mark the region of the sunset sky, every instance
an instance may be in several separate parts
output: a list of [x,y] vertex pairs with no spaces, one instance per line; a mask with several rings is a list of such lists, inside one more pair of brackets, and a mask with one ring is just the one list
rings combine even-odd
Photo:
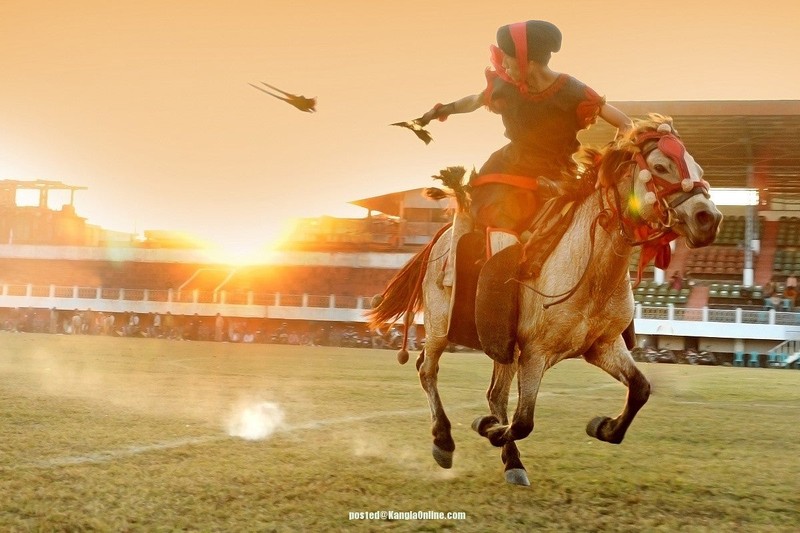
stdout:
[[[480,166],[488,155],[504,143],[500,118],[484,110],[430,125],[434,141],[427,147],[409,132],[387,124],[417,117],[437,102],[447,102],[482,89],[489,48],[499,25],[533,18],[553,21],[564,33],[563,49],[550,62],[554,70],[570,73],[613,101],[800,99],[800,5],[797,1],[675,0],[668,2],[569,0],[484,2],[424,0],[106,1],[0,0],[0,179],[47,179],[89,188],[76,194],[76,211],[94,224],[120,231],[163,229],[187,231],[241,248],[271,239],[286,218],[361,213],[344,207],[348,201],[431,184],[430,176],[447,165]],[[263,81],[318,100],[318,113],[305,114],[248,86]]]

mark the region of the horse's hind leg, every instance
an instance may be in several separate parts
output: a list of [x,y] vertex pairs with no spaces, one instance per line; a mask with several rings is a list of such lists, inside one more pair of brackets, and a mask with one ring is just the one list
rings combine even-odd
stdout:
[[616,444],[621,443],[630,425],[638,412],[647,401],[650,393],[650,384],[635,364],[624,344],[623,338],[619,336],[611,345],[605,344],[595,344],[584,356],[586,361],[602,369],[629,388],[624,409],[616,418],[602,417],[597,417],[591,420],[586,428],[587,434],[600,440]]
[[[487,398],[492,415],[503,425],[508,425],[507,407],[511,384],[517,369],[516,363],[508,364],[502,364],[495,362],[493,366],[493,372],[490,386],[487,392]],[[526,471],[521,461],[520,454],[515,442],[511,441],[503,445],[501,457],[503,461],[505,470],[504,475],[507,482],[513,484],[529,486],[530,484]]]
[[455,449],[455,444],[451,435],[451,424],[444,410],[437,388],[439,364],[439,360],[448,342],[446,338],[438,337],[429,337],[426,341],[426,346],[417,361],[417,368],[421,384],[426,393],[431,411],[433,440],[432,453],[435,460],[442,468],[451,468],[453,453]]

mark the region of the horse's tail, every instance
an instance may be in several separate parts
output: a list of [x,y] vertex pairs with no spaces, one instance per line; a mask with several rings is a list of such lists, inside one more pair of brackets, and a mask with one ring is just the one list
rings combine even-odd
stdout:
[[383,293],[374,297],[372,308],[366,313],[369,327],[375,330],[385,323],[394,323],[405,314],[414,314],[422,309],[422,283],[433,247],[440,237],[452,224],[447,224],[439,230],[429,243],[408,262],[390,281]]

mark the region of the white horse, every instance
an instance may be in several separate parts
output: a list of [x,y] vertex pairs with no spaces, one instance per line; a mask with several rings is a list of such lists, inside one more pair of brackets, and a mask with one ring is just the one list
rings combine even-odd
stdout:
[[[611,443],[620,443],[638,411],[648,400],[651,386],[633,360],[621,334],[633,320],[634,304],[629,273],[630,257],[635,246],[642,246],[645,259],[668,252],[669,241],[681,235],[690,247],[704,247],[714,242],[722,216],[709,197],[707,184],[702,178],[702,169],[686,150],[668,118],[652,114],[648,120],[637,121],[631,133],[600,150],[584,150],[580,156],[584,171],[577,177],[583,184],[583,198],[579,201],[568,229],[533,279],[523,272],[508,272],[508,278],[519,283],[519,313],[516,331],[517,347],[513,362],[506,364],[495,362],[487,396],[490,414],[476,419],[472,427],[494,445],[501,447],[506,480],[512,484],[530,485],[515,442],[526,437],[533,431],[535,403],[544,372],[563,359],[581,357],[610,374],[629,388],[626,403],[618,417],[595,417],[585,429],[590,436]],[[420,381],[427,395],[432,415],[433,455],[439,466],[450,468],[455,445],[437,387],[438,362],[449,342],[447,338],[451,290],[437,282],[450,246],[450,229],[440,234],[396,275],[370,314],[372,325],[393,321],[424,308],[426,343],[416,362]],[[520,397],[510,425],[507,412],[510,386],[516,373]]]

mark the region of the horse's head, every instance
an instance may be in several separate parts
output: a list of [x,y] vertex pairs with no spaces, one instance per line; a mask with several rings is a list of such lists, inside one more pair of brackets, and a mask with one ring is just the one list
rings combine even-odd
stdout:
[[639,238],[646,238],[658,232],[682,235],[688,246],[693,248],[710,245],[715,239],[723,216],[709,197],[709,185],[703,178],[703,170],[689,153],[671,123],[671,119],[653,114],[648,120],[637,121],[631,132],[606,153],[600,172],[613,175],[621,193],[627,196],[627,203],[618,206],[634,224]]

